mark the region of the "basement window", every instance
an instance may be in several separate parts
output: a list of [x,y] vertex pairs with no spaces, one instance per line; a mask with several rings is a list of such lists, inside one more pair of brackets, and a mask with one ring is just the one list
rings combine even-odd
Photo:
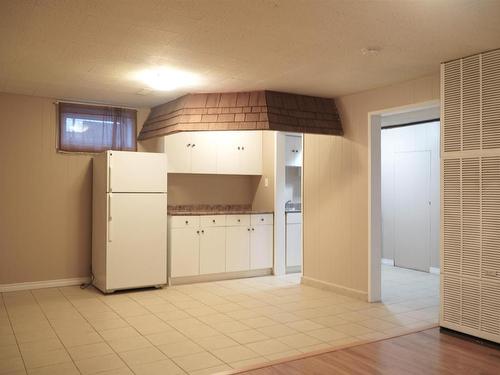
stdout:
[[88,152],[92,153],[101,152],[107,150],[117,150],[136,151],[137,147],[136,140],[136,110],[114,107],[81,104],[60,102],[58,105],[59,109],[59,150],[71,152]]

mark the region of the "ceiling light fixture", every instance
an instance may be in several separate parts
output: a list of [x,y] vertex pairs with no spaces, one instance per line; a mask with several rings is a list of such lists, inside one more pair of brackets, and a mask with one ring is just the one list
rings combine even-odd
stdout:
[[361,49],[361,53],[366,56],[375,56],[379,54],[381,50],[381,48],[377,47],[366,47]]
[[199,84],[200,80],[198,75],[185,71],[171,68],[161,67],[148,69],[138,72],[135,76],[136,79],[144,83],[149,87],[155,90],[162,91],[171,91],[180,88],[190,87]]

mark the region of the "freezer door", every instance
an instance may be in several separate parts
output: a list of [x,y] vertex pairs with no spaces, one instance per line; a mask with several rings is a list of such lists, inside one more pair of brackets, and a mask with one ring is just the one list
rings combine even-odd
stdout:
[[122,151],[108,151],[108,192],[167,192],[167,163],[166,154],[162,153],[130,152]]
[[166,211],[167,207],[166,194],[135,194],[123,193],[115,194],[108,194],[108,207],[109,211],[108,220],[107,251],[106,271],[107,275],[107,289],[112,290],[166,284],[167,280],[167,216]]

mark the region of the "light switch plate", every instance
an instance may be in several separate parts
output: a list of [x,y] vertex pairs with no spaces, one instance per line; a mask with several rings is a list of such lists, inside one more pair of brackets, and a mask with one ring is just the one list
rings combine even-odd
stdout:
[[265,177],[264,182],[264,186],[267,187],[269,186],[269,181],[267,177]]

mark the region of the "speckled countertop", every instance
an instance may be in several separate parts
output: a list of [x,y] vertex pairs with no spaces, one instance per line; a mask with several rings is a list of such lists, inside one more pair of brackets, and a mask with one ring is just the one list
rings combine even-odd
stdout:
[[198,205],[168,205],[167,214],[173,216],[196,216],[209,215],[254,214],[273,214],[273,211],[253,210],[252,209],[251,205]]

